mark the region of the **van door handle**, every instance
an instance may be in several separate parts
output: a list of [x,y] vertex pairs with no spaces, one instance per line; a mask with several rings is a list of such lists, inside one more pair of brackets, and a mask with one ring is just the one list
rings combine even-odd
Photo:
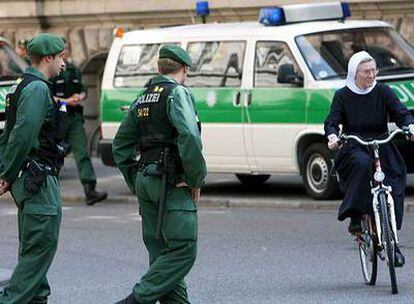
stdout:
[[241,102],[241,95],[240,91],[236,93],[235,97],[234,102],[233,101],[234,106],[239,106]]
[[250,106],[252,102],[252,92],[248,92],[247,95],[247,106]]
[[120,110],[123,112],[127,112],[129,110],[130,106],[123,106],[119,108],[121,109]]

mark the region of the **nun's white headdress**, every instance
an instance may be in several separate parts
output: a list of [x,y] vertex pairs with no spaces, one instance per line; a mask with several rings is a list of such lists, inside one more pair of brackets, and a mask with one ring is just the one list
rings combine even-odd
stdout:
[[360,51],[360,52],[354,54],[350,59],[348,63],[348,71],[346,81],[346,86],[354,93],[362,95],[367,94],[372,91],[372,90],[375,86],[377,82],[375,80],[372,86],[371,86],[365,89],[362,89],[357,86],[355,82],[355,77],[358,66],[361,62],[367,60],[367,59],[374,60],[374,59],[368,52],[364,51]]

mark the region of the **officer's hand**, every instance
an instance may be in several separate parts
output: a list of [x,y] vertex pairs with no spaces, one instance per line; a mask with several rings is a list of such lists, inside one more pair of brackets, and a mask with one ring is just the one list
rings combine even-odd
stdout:
[[189,187],[187,183],[183,182],[179,182],[181,183],[176,184],[176,188],[178,188]]
[[2,179],[0,179],[0,195],[2,195],[7,192],[9,191],[10,187],[10,183]]
[[67,100],[68,105],[73,106],[75,106],[79,104],[80,100],[78,94],[74,93],[76,94],[74,94],[70,97]]
[[411,125],[408,125],[410,133],[411,133],[411,136],[406,138],[409,139],[407,140],[414,141],[414,124],[409,124]]
[[200,198],[200,192],[201,194],[200,188],[194,188],[190,187],[191,192],[194,202],[197,204]]
[[188,184],[184,182],[181,182],[177,184],[176,185],[177,188],[188,187],[191,193],[191,195],[195,203],[199,203],[198,202],[200,198],[200,188],[195,188],[188,186]]
[[72,106],[76,105],[76,99],[72,96],[68,98],[67,97],[66,101],[68,105]]
[[328,136],[328,148],[331,150],[337,150],[339,147],[339,139],[337,135],[335,134],[331,134],[329,135]]
[[72,96],[74,96],[76,104],[79,104],[81,100],[80,95],[77,93],[76,93]]

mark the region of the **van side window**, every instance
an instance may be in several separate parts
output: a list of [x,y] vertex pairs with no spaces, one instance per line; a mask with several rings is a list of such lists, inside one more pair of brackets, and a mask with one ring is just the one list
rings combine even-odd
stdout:
[[281,80],[279,74],[287,67],[293,67],[293,72],[297,75],[301,75],[300,71],[287,44],[282,42],[257,42],[256,48],[254,78],[254,87],[270,87],[293,86],[297,86],[297,84],[291,84]]
[[241,86],[242,73],[243,69],[243,63],[246,45],[245,41],[215,41],[213,42],[193,42],[189,43],[187,48],[188,52],[191,57],[193,64],[187,79],[186,84],[192,87],[237,87]]
[[159,48],[164,44],[143,44],[141,45],[126,45],[122,47],[118,60],[115,73],[114,82],[114,87],[144,87],[149,79],[157,75],[157,61]]

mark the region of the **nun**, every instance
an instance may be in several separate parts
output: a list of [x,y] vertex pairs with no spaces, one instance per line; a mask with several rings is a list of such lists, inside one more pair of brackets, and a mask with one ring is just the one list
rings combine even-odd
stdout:
[[[370,148],[363,146],[352,140],[348,140],[340,148],[338,136],[341,124],[343,133],[358,135],[366,140],[381,138],[388,134],[388,122],[395,122],[398,127],[409,126],[412,135],[414,132],[414,119],[406,107],[402,104],[389,86],[376,81],[378,70],[375,60],[366,51],[360,51],[351,57],[348,64],[348,72],[345,86],[337,91],[334,95],[329,113],[324,124],[325,134],[328,139],[328,147],[332,150],[338,150],[334,157],[335,167],[340,178],[341,186],[345,192],[345,197],[339,208],[338,217],[339,222],[350,217],[350,223],[348,229],[351,234],[360,233],[362,229],[361,224],[362,214],[372,213],[372,195],[370,191],[370,181],[373,174],[373,155]],[[397,228],[401,229],[404,210],[403,206],[406,178],[406,168],[403,159],[393,143],[380,146],[379,151],[382,168],[386,175],[385,184],[390,185],[395,203],[395,208]],[[396,247],[396,267],[402,267],[405,261],[400,249]],[[414,141],[414,136],[409,139]]]

